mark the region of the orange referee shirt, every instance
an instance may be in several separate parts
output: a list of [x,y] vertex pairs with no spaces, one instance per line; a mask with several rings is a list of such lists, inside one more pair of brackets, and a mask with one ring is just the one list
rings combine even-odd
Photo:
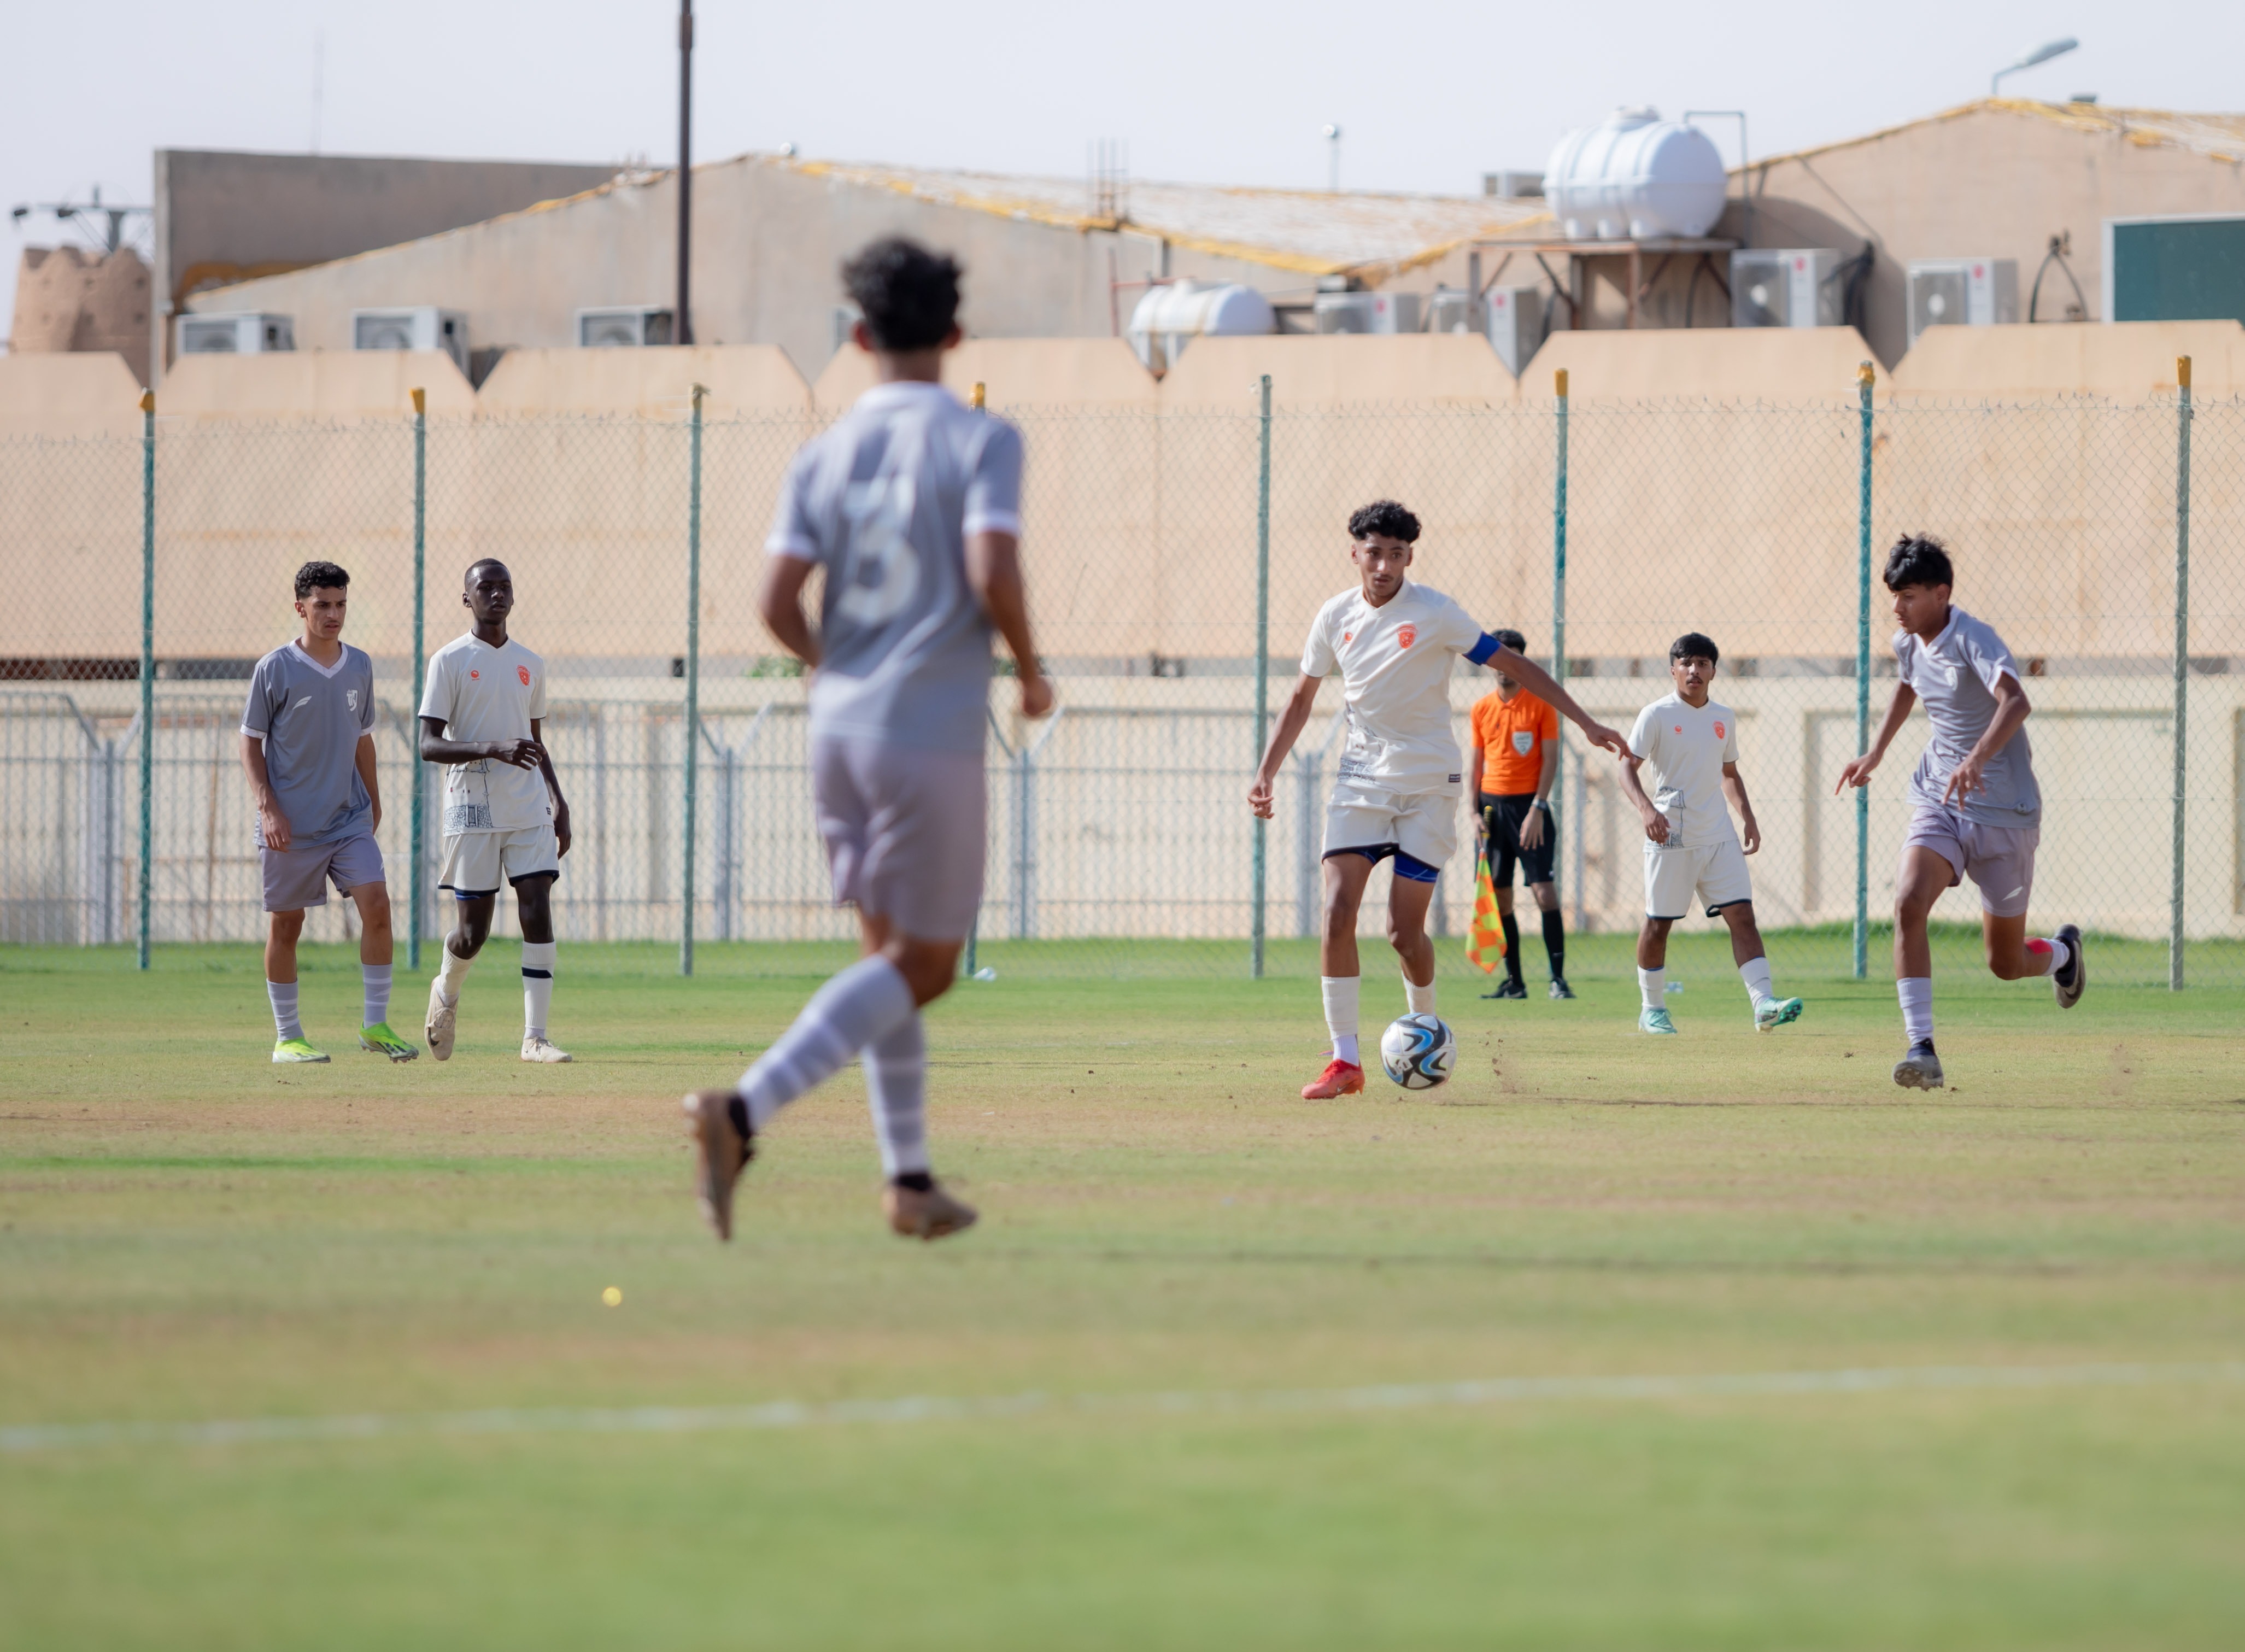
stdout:
[[1490,795],[1533,794],[1541,779],[1544,745],[1558,738],[1558,717],[1550,706],[1523,689],[1509,704],[1495,690],[1474,704],[1469,715],[1475,747],[1484,749],[1481,791]]

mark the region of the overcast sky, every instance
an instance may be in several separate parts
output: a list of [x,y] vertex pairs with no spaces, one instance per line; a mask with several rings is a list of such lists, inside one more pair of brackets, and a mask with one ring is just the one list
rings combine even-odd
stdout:
[[[2201,111],[2245,110],[2245,4],[2237,0],[2141,0],[2090,7],[2077,0],[1889,0],[1883,4],[1731,10],[1633,0],[1551,7],[1436,0],[1402,8],[1310,0],[1288,7],[1224,0],[1127,9],[1027,0],[852,0],[846,5],[702,0],[698,7],[695,153],[706,160],[790,141],[810,156],[1081,175],[1091,139],[1125,139],[1136,177],[1316,188],[1326,183],[1325,122],[1340,124],[1344,187],[1473,194],[1484,169],[1541,166],[1559,135],[1624,103],[1748,111],[1753,153],[1767,154],[1862,133],[1985,94],[1990,72],[2045,40],[2077,34],[2080,50],[2006,80],[2007,93]],[[0,99],[0,203],[80,197],[97,182],[109,199],[148,200],[151,151],[163,146],[462,157],[667,162],[675,155],[675,6],[650,0],[206,0],[198,5],[112,1],[12,7]],[[17,249],[58,240],[58,225],[37,217],[17,225],[0,262],[0,318],[10,315]]]

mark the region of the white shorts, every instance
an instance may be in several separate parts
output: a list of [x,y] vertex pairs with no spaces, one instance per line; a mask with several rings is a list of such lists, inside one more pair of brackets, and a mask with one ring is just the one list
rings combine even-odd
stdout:
[[1717,841],[1690,846],[1663,846],[1647,840],[1645,844],[1645,911],[1648,917],[1672,920],[1684,917],[1692,907],[1695,892],[1707,916],[1715,916],[1724,907],[1752,901],[1751,879],[1742,849],[1735,836]]
[[1343,852],[1361,852],[1375,861],[1390,854],[1406,855],[1438,871],[1447,864],[1456,846],[1459,799],[1455,794],[1438,792],[1398,793],[1363,781],[1342,780],[1335,785],[1326,815],[1322,854],[1326,858]]
[[439,885],[464,899],[496,894],[503,886],[539,874],[559,874],[558,840],[551,821],[532,827],[509,831],[473,831],[444,836],[444,859]]

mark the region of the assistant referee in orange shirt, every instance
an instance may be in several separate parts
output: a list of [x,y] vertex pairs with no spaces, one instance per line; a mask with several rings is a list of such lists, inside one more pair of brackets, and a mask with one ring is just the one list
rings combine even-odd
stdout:
[[[1487,998],[1524,999],[1518,926],[1513,912],[1515,867],[1523,875],[1541,912],[1543,939],[1549,960],[1552,1000],[1575,997],[1565,979],[1563,929],[1554,876],[1556,828],[1547,800],[1557,771],[1559,728],[1556,710],[1498,670],[1496,690],[1476,703],[1470,712],[1472,740],[1469,776],[1485,840],[1504,940],[1507,977]],[[1525,654],[1525,637],[1515,629],[1493,633],[1507,649]]]

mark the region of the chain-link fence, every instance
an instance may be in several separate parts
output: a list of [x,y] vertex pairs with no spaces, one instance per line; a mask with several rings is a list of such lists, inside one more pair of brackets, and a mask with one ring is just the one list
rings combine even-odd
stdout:
[[[1244,801],[1267,708],[1284,698],[1311,615],[1351,580],[1343,523],[1359,503],[1400,497],[1427,522],[1415,574],[1564,666],[1586,708],[1619,727],[1667,690],[1668,643],[1690,629],[1714,636],[1765,844],[1753,863],[1761,921],[1795,975],[1877,974],[1921,720],[1906,730],[1862,806],[1832,788],[1892,689],[1891,625],[1876,566],[1901,531],[1940,533],[1957,558],[1957,602],[2003,632],[2025,670],[2045,813],[2034,911],[2122,941],[2103,977],[2245,985],[2245,405],[2087,401],[1965,406],[1882,401],[1844,389],[1817,406],[1532,399],[1508,406],[1272,408],[1246,386],[1232,410],[1017,410],[1030,457],[1023,511],[1033,611],[1063,707],[1050,723],[1022,724],[1005,677],[993,676],[991,835],[980,955],[1036,948],[1041,967],[1117,973],[1314,969],[1319,843],[1340,695],[1328,687],[1260,829]],[[146,439],[0,443],[0,527],[10,567],[0,666],[0,941],[254,940],[264,925],[237,728],[250,666],[297,630],[288,583],[299,562],[324,556],[353,574],[348,638],[376,660],[385,854],[408,928],[437,935],[435,827],[419,833],[410,738],[419,662],[461,629],[460,571],[494,554],[516,573],[515,635],[550,663],[549,742],[575,821],[556,914],[569,938],[769,942],[777,968],[846,943],[851,924],[831,907],[808,800],[803,679],[754,617],[762,542],[785,463],[820,420],[812,415],[704,420],[688,403],[647,418],[148,421]],[[1577,932],[1627,932],[1638,921],[1641,832],[1609,762],[1570,736],[1558,791],[1561,900]],[[1434,908],[1445,969],[1462,969],[1472,871],[1462,848]],[[1461,664],[1450,692],[1461,742],[1487,676]],[[309,933],[341,935],[350,914],[334,904]],[[1969,893],[1936,916],[1971,921]]]

